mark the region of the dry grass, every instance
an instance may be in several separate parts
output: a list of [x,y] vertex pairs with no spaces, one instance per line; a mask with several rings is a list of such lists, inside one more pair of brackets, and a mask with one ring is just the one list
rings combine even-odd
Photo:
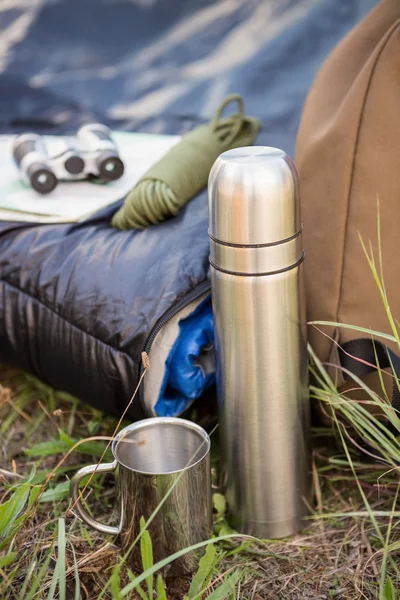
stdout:
[[[359,482],[355,478],[337,433],[328,429],[315,429],[314,434],[314,460],[313,464],[315,507],[306,530],[300,535],[285,541],[260,543],[238,547],[238,543],[220,543],[218,553],[222,561],[216,563],[206,593],[217,589],[229,573],[239,568],[241,577],[233,595],[220,597],[256,599],[334,598],[347,600],[379,597],[379,582],[383,561],[387,563],[387,572],[395,586],[400,580],[397,566],[400,548],[389,546],[397,539],[399,513],[393,513],[393,504],[398,488],[398,474],[396,469],[388,473],[386,465],[373,462],[355,448],[349,449]],[[23,373],[2,367],[0,373],[0,500],[2,504],[11,497],[14,485],[22,483],[36,468],[34,483],[40,484],[49,479],[31,513],[12,541],[0,553],[0,557],[16,551],[11,563],[0,568],[0,596],[3,600],[24,598],[43,567],[35,598],[48,598],[52,579],[57,560],[57,520],[68,513],[67,478],[81,466],[98,460],[104,448],[101,443],[71,454],[60,469],[57,465],[65,452],[56,450],[48,455],[45,447],[37,444],[60,442],[60,429],[73,439],[112,435],[117,422],[112,418],[108,418],[64,394],[57,393]],[[119,559],[118,547],[109,538],[87,529],[72,510],[66,518],[66,598],[74,598],[78,570],[81,599],[97,599],[107,585],[113,570]],[[112,478],[99,476],[92,481],[88,503],[94,515],[105,522],[113,523],[114,490]],[[179,600],[187,593],[190,582],[186,578],[166,579],[169,598]],[[215,512],[215,527],[217,532],[226,527],[223,515]],[[384,546],[369,511],[373,512],[385,542]],[[125,584],[130,580],[122,568],[121,583]],[[213,455],[214,471],[218,465],[218,450]],[[116,597],[108,590],[103,598]],[[202,424],[210,427],[212,420]],[[388,525],[391,533],[386,540]],[[131,599],[140,597],[132,592]],[[363,500],[359,487],[366,496]]]

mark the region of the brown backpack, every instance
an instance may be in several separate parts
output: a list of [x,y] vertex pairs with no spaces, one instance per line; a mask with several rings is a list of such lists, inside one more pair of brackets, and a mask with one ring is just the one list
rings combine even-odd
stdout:
[[[361,244],[360,235],[369,251],[370,243],[379,270],[378,217],[378,198],[384,283],[393,318],[400,320],[400,254],[399,250],[400,228],[400,0],[383,0],[336,48],[322,67],[307,98],[298,137],[295,161],[299,172],[304,233],[306,285],[309,321],[321,320],[359,326],[389,334],[393,334],[380,294]],[[309,331],[310,343],[321,360],[331,365],[341,365],[362,376],[373,370],[364,363],[350,359],[351,355],[371,363],[377,350],[381,368],[394,362],[396,370],[400,363],[390,351],[399,352],[397,344],[381,340],[390,347],[372,345],[371,336],[349,329],[332,326],[317,327],[310,324]],[[338,384],[344,383],[343,371],[335,369]]]

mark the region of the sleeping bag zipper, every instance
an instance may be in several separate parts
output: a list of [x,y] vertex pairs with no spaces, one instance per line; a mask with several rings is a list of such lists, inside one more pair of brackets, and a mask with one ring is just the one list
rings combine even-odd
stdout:
[[[163,316],[156,323],[150,333],[145,345],[144,350],[149,355],[153,343],[157,335],[166,324],[184,308],[197,299],[202,295],[211,290],[211,281],[207,279],[197,286],[187,294],[173,306],[165,312]],[[139,389],[139,400],[144,412],[143,384]],[[143,372],[143,364],[141,364],[139,375],[139,380]]]

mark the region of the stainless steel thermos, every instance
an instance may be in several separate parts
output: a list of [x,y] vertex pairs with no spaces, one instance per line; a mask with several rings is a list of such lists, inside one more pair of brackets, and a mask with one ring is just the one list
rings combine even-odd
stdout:
[[310,422],[308,393],[306,323],[303,283],[303,250],[297,175],[293,163],[283,151],[268,147],[247,147],[228,151],[220,155],[212,169],[209,180],[210,257],[213,307],[216,339],[217,376],[222,462],[222,482],[229,507],[231,522],[238,531],[266,538],[279,538],[298,532],[309,507],[311,482],[310,471]]

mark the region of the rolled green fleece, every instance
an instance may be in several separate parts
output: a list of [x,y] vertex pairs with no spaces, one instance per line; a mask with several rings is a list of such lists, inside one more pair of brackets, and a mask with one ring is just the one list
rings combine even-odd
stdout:
[[[111,225],[122,230],[142,229],[161,222],[177,214],[182,207],[207,185],[208,177],[212,166],[220,154],[227,150],[253,144],[260,128],[260,121],[256,118],[244,116],[244,104],[240,95],[233,95],[226,98],[218,109],[211,123],[199,126],[183,136],[180,142],[169,150],[167,154],[146,173],[127,196],[123,205],[113,216]],[[239,112],[221,119],[223,110],[232,102],[237,102]]]

